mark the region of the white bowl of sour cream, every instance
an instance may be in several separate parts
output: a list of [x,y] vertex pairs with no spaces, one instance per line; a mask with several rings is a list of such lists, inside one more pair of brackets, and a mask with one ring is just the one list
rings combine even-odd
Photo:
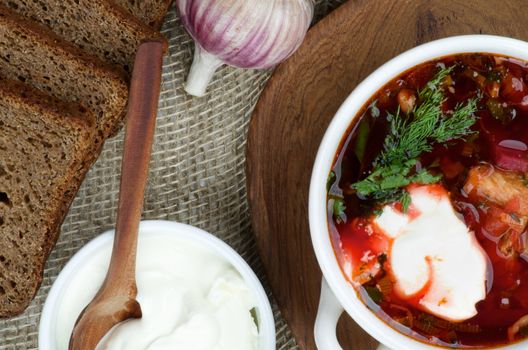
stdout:
[[[137,265],[138,300],[142,306],[143,318],[136,320],[130,320],[118,325],[100,342],[97,349],[120,350],[170,349],[187,350],[275,350],[275,324],[269,300],[259,280],[244,259],[224,242],[203,230],[187,225],[166,221],[144,221],[140,223]],[[83,247],[66,265],[51,288],[41,316],[39,332],[39,350],[66,350],[74,324],[79,314],[95,295],[103,281],[110,261],[114,230],[104,233]]]

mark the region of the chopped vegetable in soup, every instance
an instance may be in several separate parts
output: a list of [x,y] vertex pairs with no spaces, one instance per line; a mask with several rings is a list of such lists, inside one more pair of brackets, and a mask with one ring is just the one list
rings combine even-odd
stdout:
[[447,57],[415,67],[384,86],[367,104],[343,141],[328,181],[328,215],[334,248],[344,274],[370,309],[397,330],[426,343],[453,348],[485,348],[515,343],[528,336],[528,63],[511,58],[486,54],[465,54]]

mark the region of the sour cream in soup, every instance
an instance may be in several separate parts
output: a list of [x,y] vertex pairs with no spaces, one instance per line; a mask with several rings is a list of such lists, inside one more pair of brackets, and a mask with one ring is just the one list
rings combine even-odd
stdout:
[[378,229],[392,241],[389,257],[392,278],[396,281],[396,290],[401,298],[417,302],[417,307],[446,320],[458,322],[466,320],[477,314],[476,304],[486,297],[486,287],[488,259],[485,253],[478,243],[474,235],[457,215],[454,210],[446,191],[439,185],[417,186],[409,190],[412,201],[410,210],[406,213],[399,212],[390,205],[385,206],[380,214],[374,221]]
[[[143,315],[141,319],[127,321],[115,327],[111,331],[98,345],[97,350],[160,350],[167,349],[190,350],[246,350],[257,349],[259,333],[254,317],[255,297],[241,276],[229,262],[209,249],[179,238],[155,237],[140,237],[137,260],[137,270],[138,300],[141,304]],[[56,337],[59,350],[67,350],[70,335],[77,317],[82,310],[93,298],[103,281],[110,261],[111,245],[94,254],[90,264],[83,266],[73,279],[63,298],[57,320]]]

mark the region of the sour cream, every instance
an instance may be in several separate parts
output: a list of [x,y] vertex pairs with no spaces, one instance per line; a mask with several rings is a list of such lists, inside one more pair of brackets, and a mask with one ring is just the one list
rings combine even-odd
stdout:
[[476,304],[486,297],[486,286],[488,259],[486,254],[479,244],[474,235],[457,215],[445,190],[440,185],[415,187],[409,190],[412,201],[408,213],[396,211],[392,205],[385,206],[380,216],[374,221],[386,236],[393,240],[389,256],[392,276],[396,283],[396,290],[401,298],[418,303],[417,307],[441,318],[451,321],[463,321],[477,315]]
[[[116,326],[98,345],[97,350],[160,350],[167,349],[190,350],[257,350],[259,334],[253,315],[256,302],[253,292],[249,289],[244,280],[231,264],[214,252],[195,243],[177,238],[140,237],[137,260],[137,270],[138,300],[142,308],[143,318],[136,320],[130,320]],[[93,257],[90,264],[85,264],[78,272],[71,282],[61,302],[61,306],[57,318],[56,337],[59,350],[67,350],[70,335],[77,317],[82,310],[93,298],[103,281],[110,261],[111,246],[97,252]]]

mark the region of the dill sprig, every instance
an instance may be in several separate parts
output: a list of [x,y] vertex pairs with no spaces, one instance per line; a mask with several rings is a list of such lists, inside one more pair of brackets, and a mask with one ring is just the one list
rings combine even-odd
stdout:
[[[425,87],[418,92],[419,100],[421,103],[416,106],[411,114],[412,118],[408,119],[401,117],[399,107],[395,115],[389,113],[387,118],[390,123],[390,131],[384,142],[383,150],[374,163],[374,167],[384,165],[397,163],[416,158],[423,153],[430,151],[432,147],[430,139],[436,136],[438,124],[446,122],[448,118],[442,118],[442,112],[441,107],[444,97],[441,87],[442,82],[455,66],[441,69],[432,80],[427,83]],[[443,133],[442,139],[449,135]],[[449,131],[444,126],[443,130]]]
[[474,114],[477,110],[478,98],[472,98],[465,104],[457,106],[451,116],[442,119],[435,130],[434,138],[437,143],[443,143],[451,140],[463,138],[473,133],[470,129],[476,121]]
[[402,117],[399,109],[393,114],[388,114],[387,118],[390,123],[389,133],[384,140],[383,149],[373,163],[373,171],[364,179],[352,185],[358,194],[364,198],[373,200],[382,204],[396,201],[400,201],[405,211],[410,203],[410,197],[404,188],[412,183],[427,184],[438,182],[441,176],[431,174],[425,169],[416,169],[417,159],[421,154],[431,151],[434,144],[442,143],[453,140],[463,138],[472,133],[471,128],[477,119],[474,114],[477,110],[478,98],[469,99],[465,104],[458,104],[454,111],[445,115],[442,111],[442,105],[445,99],[442,88],[442,84],[446,77],[450,74],[454,67],[442,68],[424,88],[418,91],[418,104],[409,116]]

